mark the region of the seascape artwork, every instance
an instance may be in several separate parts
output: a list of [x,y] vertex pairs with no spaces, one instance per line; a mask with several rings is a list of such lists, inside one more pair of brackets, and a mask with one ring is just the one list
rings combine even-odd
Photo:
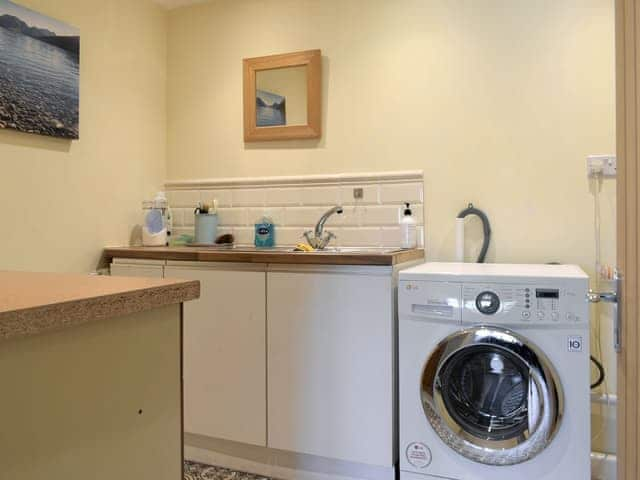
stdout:
[[72,139],[79,139],[79,72],[80,38],[78,29],[67,24],[23,7],[8,0],[0,0],[0,129],[13,129],[23,132]]
[[282,126],[286,125],[286,101],[285,97],[269,92],[257,89],[256,92],[256,127],[277,126]]

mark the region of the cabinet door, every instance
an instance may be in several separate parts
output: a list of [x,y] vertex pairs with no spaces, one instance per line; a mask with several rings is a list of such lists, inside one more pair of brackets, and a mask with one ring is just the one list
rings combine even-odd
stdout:
[[393,465],[394,347],[393,293],[391,276],[372,276],[344,274],[269,272],[268,277],[268,447],[356,462],[389,467]]
[[159,278],[163,278],[163,266],[161,265],[128,264],[124,264],[112,263],[110,267],[110,272],[112,276],[146,277]]
[[184,304],[184,424],[185,432],[262,446],[266,446],[266,403],[265,272],[227,270],[216,267],[204,268],[167,266],[164,273],[167,278],[192,279],[201,281],[201,295],[199,299]]

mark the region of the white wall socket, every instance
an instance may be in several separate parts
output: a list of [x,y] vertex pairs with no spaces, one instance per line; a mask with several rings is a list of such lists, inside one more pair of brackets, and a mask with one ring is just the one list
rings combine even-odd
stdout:
[[593,176],[597,172],[601,170],[603,177],[615,177],[617,169],[616,155],[589,155],[587,158],[587,173],[589,177]]

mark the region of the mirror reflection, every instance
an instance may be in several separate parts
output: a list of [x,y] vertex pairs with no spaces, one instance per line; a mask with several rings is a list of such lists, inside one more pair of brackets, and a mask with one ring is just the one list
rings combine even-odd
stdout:
[[308,124],[307,105],[307,66],[298,66],[256,71],[256,128],[293,125],[304,125]]

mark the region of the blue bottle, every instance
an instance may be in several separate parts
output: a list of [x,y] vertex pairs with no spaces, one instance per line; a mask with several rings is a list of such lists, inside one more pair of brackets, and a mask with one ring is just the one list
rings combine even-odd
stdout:
[[263,217],[255,222],[255,240],[254,240],[256,248],[267,248],[275,246],[275,226],[271,218],[267,217]]

